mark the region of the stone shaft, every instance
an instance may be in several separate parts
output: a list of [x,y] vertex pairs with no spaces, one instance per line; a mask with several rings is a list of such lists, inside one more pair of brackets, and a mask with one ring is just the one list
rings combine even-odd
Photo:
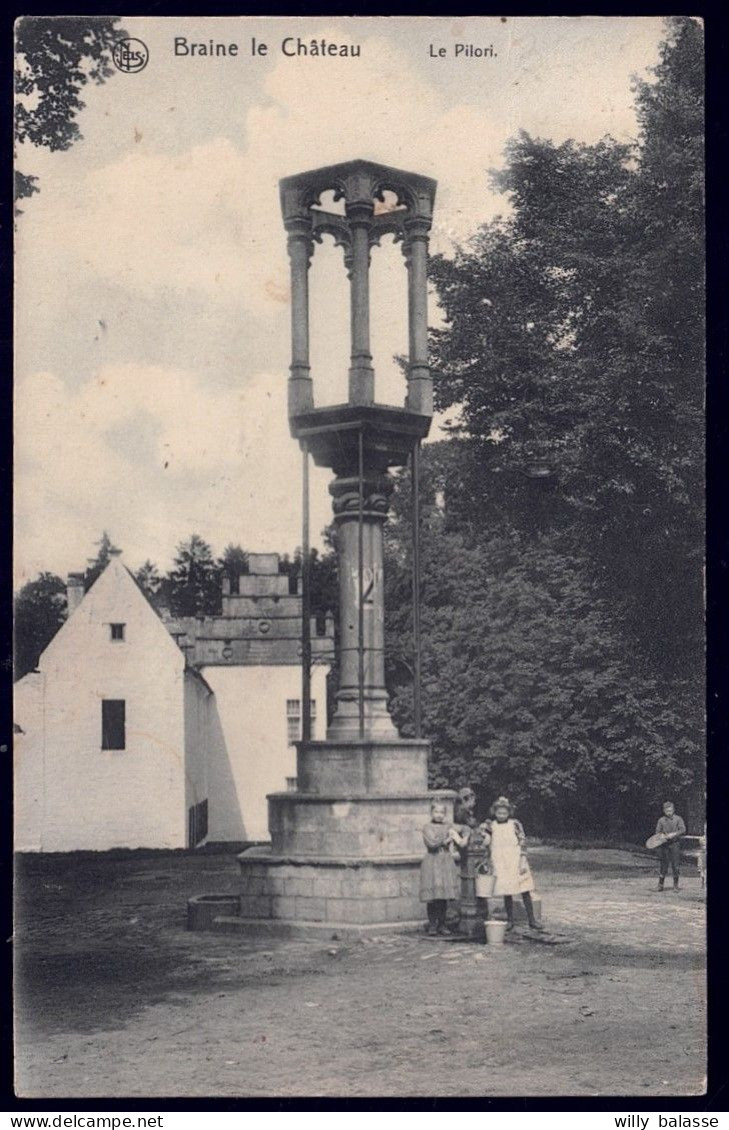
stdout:
[[[383,525],[387,517],[388,497],[392,489],[391,479],[385,473],[364,477],[362,487],[362,576],[360,585],[360,504],[359,479],[355,476],[338,476],[330,487],[338,536],[340,603],[340,681],[335,715],[327,732],[328,739],[353,738],[397,737],[396,731],[387,709],[387,694],[385,685],[384,649]],[[363,684],[364,728],[360,734],[359,685],[361,657]],[[360,658],[360,594],[362,601],[362,653]]]
[[351,234],[351,365],[349,373],[349,403],[361,405],[374,403],[374,372],[370,350],[369,272],[370,258],[370,224],[373,208],[372,202],[358,202],[347,207],[347,213]]
[[408,392],[406,406],[412,410],[425,415],[432,415],[433,409],[432,381],[428,361],[427,298],[427,264],[429,223],[422,220],[412,220],[405,223],[406,230],[405,251],[408,268],[409,362],[408,367]]
[[291,317],[292,357],[289,382],[289,415],[297,414],[313,407],[313,385],[310,372],[309,355],[309,311],[308,274],[312,248],[310,225],[304,220],[291,220],[288,225],[288,246],[291,274]]

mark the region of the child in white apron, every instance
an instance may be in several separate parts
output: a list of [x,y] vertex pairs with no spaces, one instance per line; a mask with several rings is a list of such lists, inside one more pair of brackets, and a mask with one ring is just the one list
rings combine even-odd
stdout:
[[493,897],[503,897],[508,924],[507,931],[514,928],[513,896],[520,894],[523,900],[530,928],[541,932],[545,929],[536,919],[531,894],[535,887],[526,852],[526,838],[521,823],[512,816],[512,806],[506,797],[499,797],[490,810],[491,818],[481,826],[490,838],[488,846],[488,873],[495,877]]

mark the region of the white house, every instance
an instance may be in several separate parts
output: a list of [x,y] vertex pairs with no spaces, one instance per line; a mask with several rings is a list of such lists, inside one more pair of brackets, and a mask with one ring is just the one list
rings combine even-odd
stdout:
[[[211,759],[209,767],[210,801],[209,841],[263,841],[268,839],[267,794],[293,786],[296,774],[296,752],[294,743],[301,735],[301,627],[302,599],[286,575],[280,573],[278,554],[248,554],[248,573],[240,575],[235,593],[226,577],[223,582],[221,616],[168,619],[165,625],[186,655],[188,664],[200,672],[215,694],[216,721],[223,739],[225,755]],[[312,738],[324,737],[326,723],[326,680],[333,652],[333,619],[329,616],[324,624],[311,623],[312,668],[311,675]]]
[[[251,575],[241,581],[252,591],[230,597],[237,609],[224,605],[223,617],[163,623],[116,554],[110,563],[85,596],[76,576],[69,580],[69,617],[39,659],[38,669],[16,683],[15,838],[17,851],[103,850],[118,847],[182,848],[212,841],[251,841],[268,839],[266,794],[290,787],[296,772],[295,740],[299,735],[300,676],[297,637],[300,631],[300,597],[288,592],[288,578],[279,576],[276,555],[251,555]],[[312,671],[312,709],[320,732],[326,720],[326,655],[331,653],[330,624],[325,636],[313,640],[319,661]]]

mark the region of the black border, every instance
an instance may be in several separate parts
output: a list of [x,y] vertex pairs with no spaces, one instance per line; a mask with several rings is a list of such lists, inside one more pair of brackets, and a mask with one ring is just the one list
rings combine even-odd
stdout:
[[[443,0],[432,2],[319,0],[315,7],[279,0],[244,4],[220,0],[209,7],[183,0],[112,4],[75,0],[67,5],[33,2],[13,6],[2,15],[2,129],[6,159],[4,223],[0,232],[0,280],[4,302],[0,303],[0,348],[5,379],[0,402],[0,582],[3,600],[0,622],[0,741],[9,751],[0,751],[0,938],[7,941],[0,951],[1,1016],[0,1021],[0,1110],[14,1112],[97,1112],[336,1111],[503,1111],[518,1114],[537,1112],[655,1111],[675,1114],[722,1113],[729,1110],[729,1057],[724,1049],[728,1035],[729,977],[724,971],[729,925],[722,888],[729,861],[725,799],[729,794],[729,730],[725,704],[729,690],[727,578],[729,574],[729,534],[726,520],[729,438],[728,396],[725,378],[729,353],[729,321],[726,310],[729,287],[729,206],[726,171],[729,136],[726,107],[729,96],[729,16],[699,4],[645,2],[638,7],[604,0],[590,5],[533,2],[507,7],[461,1],[451,7]],[[707,212],[708,338],[707,427],[708,511],[707,566],[708,652],[708,815],[711,837],[708,913],[709,949],[709,1067],[707,1096],[667,1098],[643,1094],[592,1097],[426,1098],[239,1098],[18,1099],[13,1094],[11,1032],[11,850],[12,729],[10,712],[12,573],[11,569],[12,333],[12,310],[8,299],[12,286],[12,124],[13,20],[20,15],[108,15],[112,13],[123,17],[228,16],[468,16],[662,16],[688,14],[704,18],[706,31],[707,85]],[[664,974],[667,996],[671,993],[670,975]]]

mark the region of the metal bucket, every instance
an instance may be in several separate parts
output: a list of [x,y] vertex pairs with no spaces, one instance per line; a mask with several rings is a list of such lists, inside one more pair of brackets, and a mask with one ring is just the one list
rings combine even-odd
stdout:
[[503,921],[493,920],[487,920],[485,923],[486,940],[488,944],[500,944],[504,943],[507,923]]
[[478,898],[489,898],[493,896],[496,880],[494,875],[476,871],[475,876],[475,896]]

